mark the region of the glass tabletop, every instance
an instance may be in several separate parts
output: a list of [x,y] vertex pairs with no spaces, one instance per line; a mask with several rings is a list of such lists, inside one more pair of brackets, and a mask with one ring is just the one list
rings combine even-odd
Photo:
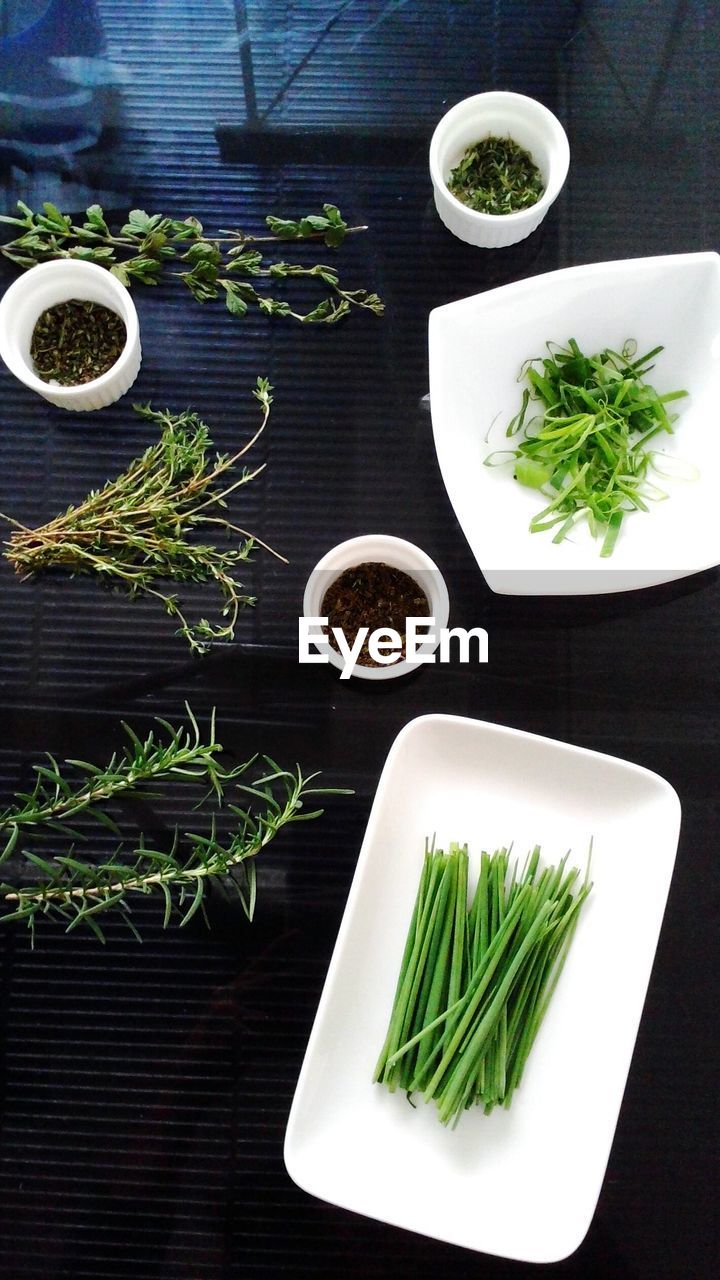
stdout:
[[[283,831],[258,860],[255,919],[217,893],[183,928],[163,926],[163,903],[142,895],[133,913],[143,941],[109,918],[104,947],[90,932],[39,919],[34,941],[20,923],[2,927],[0,1274],[15,1279],[303,1276],[521,1277],[529,1267],[445,1245],[324,1204],[295,1187],[284,1168],[282,1135],[379,775],[389,747],[404,724],[427,711],[478,717],[620,756],[661,773],[680,793],[684,819],[670,899],[612,1153],[595,1218],[580,1250],[548,1275],[663,1280],[713,1274],[713,1125],[708,1123],[717,1040],[709,1018],[718,919],[711,892],[718,832],[718,579],[715,570],[646,593],[566,599],[496,596],[487,587],[453,513],[436,462],[428,397],[427,315],[439,305],[564,266],[717,248],[720,214],[712,189],[719,155],[717,11],[701,1],[672,4],[434,0],[1,0],[0,5],[0,187],[4,214],[49,202],[76,221],[94,204],[116,229],[132,210],[201,222],[208,234],[267,235],[266,216],[297,219],[333,204],[356,231],[340,245],[282,243],[281,256],[296,265],[327,264],[347,289],[377,292],[385,314],[359,309],[332,325],[197,302],[172,261],[156,287],[133,281],[144,359],[131,393],[97,413],[75,414],[48,404],[0,368],[0,512],[33,529],[115,476],[157,438],[131,403],[199,413],[219,451],[237,452],[257,430],[256,379],[268,378],[274,391],[270,423],[246,460],[266,469],[231,501],[233,516],[287,560],[258,549],[242,576],[257,603],[241,612],[234,641],[193,656],[158,601],[105,590],[85,575],[50,574],[26,581],[3,561],[0,620],[0,772],[5,800],[32,786],[32,766],[44,755],[104,762],[123,745],[122,720],[147,735],[156,716],[183,723],[188,704],[206,729],[215,708],[219,736],[235,762],[259,752],[353,794],[326,798],[324,817]],[[487,629],[489,663],[435,665],[396,682],[341,681],[332,669],[298,664],[297,637],[304,585],[319,557],[343,539],[378,532],[412,540],[439,565],[449,588],[451,625]],[[438,119],[461,98],[496,88],[536,97],[560,118],[571,144],[568,181],[538,231],[513,247],[484,252],[453,238],[437,217],[428,168],[428,145]],[[191,821],[181,794],[138,797],[130,816],[158,844]],[[272,295],[308,312],[326,295],[322,279],[271,279]],[[19,269],[1,260],[0,287],[10,286]],[[189,588],[198,617],[206,606],[202,588]]]

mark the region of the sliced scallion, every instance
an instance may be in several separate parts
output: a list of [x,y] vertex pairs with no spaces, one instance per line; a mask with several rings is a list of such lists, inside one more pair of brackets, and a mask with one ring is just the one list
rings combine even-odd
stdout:
[[522,437],[513,451],[495,451],[484,460],[489,467],[513,461],[515,479],[525,486],[542,491],[549,501],[529,522],[532,533],[554,529],[553,542],[562,542],[581,518],[585,518],[593,536],[602,538],[600,556],[611,556],[626,515],[633,510],[648,511],[648,503],[666,496],[647,476],[655,464],[655,451],[647,446],[661,433],[672,433],[677,414],[667,412],[666,406],[688,394],[684,389],[660,394],[644,380],[654,358],[664,349],[660,346],[635,359],[635,343],[627,342],[619,353],[609,347],[592,356],[584,355],[574,338],[563,347],[547,343],[548,356],[525,362],[522,373],[528,385],[523,390],[520,412],[508,423],[507,438]]

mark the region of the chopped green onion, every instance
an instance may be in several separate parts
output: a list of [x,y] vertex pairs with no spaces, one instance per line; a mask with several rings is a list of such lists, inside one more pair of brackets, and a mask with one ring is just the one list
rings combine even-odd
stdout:
[[519,483],[532,488],[540,489],[551,480],[553,468],[527,457],[518,457],[515,467],[515,477]]
[[[586,518],[593,536],[602,536],[601,557],[611,556],[626,515],[633,510],[648,511],[647,503],[664,496],[647,478],[656,456],[646,445],[660,432],[672,433],[677,414],[669,414],[664,406],[689,394],[684,389],[660,394],[643,380],[653,360],[663,349],[659,346],[635,360],[636,343],[627,341],[620,353],[608,348],[588,358],[572,337],[565,348],[547,343],[548,357],[527,361],[522,369],[526,381],[519,413],[507,424],[507,437],[523,436],[515,450],[491,453],[485,460],[486,465],[503,465],[495,459],[509,456],[514,465],[514,477],[524,486],[541,490],[551,501],[530,522],[531,533],[559,527],[552,538],[555,543],[565,539],[580,517]],[[540,401],[542,412],[528,417],[531,401]]]

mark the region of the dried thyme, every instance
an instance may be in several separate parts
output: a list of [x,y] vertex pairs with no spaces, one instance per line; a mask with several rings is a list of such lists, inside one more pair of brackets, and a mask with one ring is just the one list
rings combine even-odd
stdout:
[[30,353],[36,373],[42,380],[65,386],[81,385],[101,376],[113,366],[123,351],[126,341],[126,329],[122,318],[113,310],[92,301],[72,299],[56,305],[42,312],[35,325],[31,341]]
[[447,185],[452,194],[471,209],[493,215],[505,215],[533,206],[545,191],[542,177],[530,154],[509,137],[502,138],[490,135],[466,150],[460,162],[451,172]]

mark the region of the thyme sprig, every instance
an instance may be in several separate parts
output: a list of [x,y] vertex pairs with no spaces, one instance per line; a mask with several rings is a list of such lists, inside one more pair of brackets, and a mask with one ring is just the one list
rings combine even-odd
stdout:
[[[303,323],[336,323],[354,307],[382,314],[384,307],[378,295],[363,289],[349,290],[342,287],[337,271],[321,264],[308,268],[282,262],[266,262],[262,251],[248,246],[279,241],[321,241],[330,248],[339,247],[347,235],[367,230],[365,226],[348,227],[336,205],[324,204],[322,213],[293,220],[268,216],[266,220],[271,236],[252,236],[239,229],[222,231],[218,236],[206,236],[199,220],[193,216],[180,220],[135,209],[129,212],[126,223],[113,234],[98,203],[87,208],[84,222],[75,223],[52,203],[44,203],[42,212],[34,212],[26,203],[18,201],[19,216],[0,216],[0,221],[21,228],[21,233],[0,248],[0,255],[24,269],[55,258],[74,258],[106,267],[127,287],[136,282],[156,286],[170,260],[186,265],[184,270],[170,272],[181,280],[198,302],[208,302],[223,296],[229,312],[239,317],[255,306],[264,314],[285,316]],[[286,280],[300,277],[320,280],[330,293],[307,312],[296,311],[286,301],[260,292],[250,280]]]
[[[220,481],[256,442],[268,421],[272,399],[270,383],[259,377],[253,394],[263,410],[261,424],[250,441],[234,454],[210,454],[212,444],[207,426],[190,410],[177,415],[138,405],[135,411],[161,427],[161,437],[117,477],[41,527],[30,530],[16,522],[4,555],[24,578],[52,568],[93,575],[128,592],[131,597],[146,595],[158,598],[168,614],[179,621],[179,631],[194,652],[205,653],[213,641],[232,640],[240,608],[255,603],[236,578],[237,566],[247,560],[256,545],[271,549],[224,516],[227,497],[262,472],[264,465],[243,472],[228,485]],[[169,580],[181,583],[213,583],[221,596],[221,620],[212,624],[207,618],[189,622],[176,596],[157,585]],[[213,525],[230,535],[242,535],[244,542],[224,550],[193,536]]]
[[[255,857],[287,824],[320,817],[322,809],[304,807],[308,797],[344,793],[338,789],[312,787],[316,774],[304,775],[300,767],[286,771],[267,756],[255,757],[228,768],[219,761],[223,748],[216,736],[214,712],[206,741],[189,706],[190,728],[177,729],[162,719],[144,740],[124,725],[130,743],[101,767],[76,759],[36,766],[37,784],[31,793],[17,792],[14,803],[0,815],[0,828],[7,843],[0,861],[6,861],[13,851],[42,876],[33,884],[0,883],[0,902],[8,908],[0,923],[25,922],[33,936],[38,918],[64,923],[67,933],[84,924],[102,941],[106,939],[97,917],[115,910],[139,939],[139,932],[131,916],[135,895],[158,895],[164,902],[163,928],[177,916],[182,927],[200,910],[205,914],[204,898],[211,881],[227,894],[238,897],[249,920],[253,918],[256,899]],[[207,831],[176,831],[167,851],[148,845],[144,836],[126,852],[128,843],[103,806],[129,792],[147,796],[146,784],[172,779],[192,784],[206,783],[209,789],[197,809],[210,799],[232,824],[230,834],[220,835],[214,813]],[[69,852],[46,857],[18,843],[26,832],[72,834],[77,841],[88,839],[87,834],[69,830],[64,819],[80,812],[112,829],[122,840],[113,858],[99,861],[80,857],[74,844]],[[229,791],[239,793],[239,802],[228,800]]]

